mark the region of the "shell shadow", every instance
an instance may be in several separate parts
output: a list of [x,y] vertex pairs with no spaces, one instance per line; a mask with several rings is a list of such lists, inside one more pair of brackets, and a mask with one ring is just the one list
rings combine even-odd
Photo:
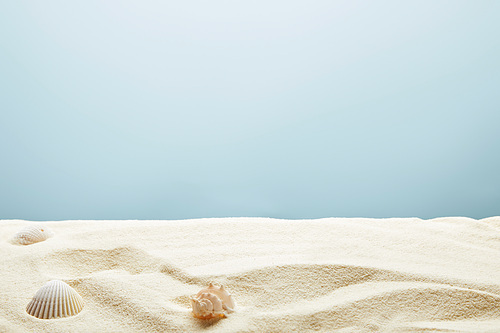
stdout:
[[214,327],[221,321],[222,317],[220,318],[204,319],[200,319],[196,318],[190,314],[191,318],[191,320],[197,327],[206,329]]

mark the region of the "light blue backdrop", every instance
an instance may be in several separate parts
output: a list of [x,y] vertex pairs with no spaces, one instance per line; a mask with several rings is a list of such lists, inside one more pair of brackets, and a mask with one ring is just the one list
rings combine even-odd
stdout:
[[466,216],[478,218],[500,214],[500,1],[331,1],[215,1],[1,1],[0,15],[0,217],[39,220],[80,219],[168,219],[234,216],[260,216],[282,218],[348,217]]

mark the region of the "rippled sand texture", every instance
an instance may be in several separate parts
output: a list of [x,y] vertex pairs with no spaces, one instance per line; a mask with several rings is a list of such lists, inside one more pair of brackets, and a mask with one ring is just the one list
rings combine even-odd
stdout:
[[[431,220],[409,219],[358,219],[282,220],[255,218],[204,219],[181,221],[71,221],[43,223],[54,232],[54,237],[42,242],[26,246],[11,245],[9,238],[32,221],[0,220],[0,332],[7,332],[256,332],[500,332],[500,216],[481,220],[462,218],[442,218]],[[24,309],[37,290],[53,278],[65,281],[84,298],[85,306],[78,316],[54,320],[42,320],[29,316]],[[202,321],[191,317],[189,297],[211,281],[226,285],[233,295],[238,307],[236,312],[221,320]]]

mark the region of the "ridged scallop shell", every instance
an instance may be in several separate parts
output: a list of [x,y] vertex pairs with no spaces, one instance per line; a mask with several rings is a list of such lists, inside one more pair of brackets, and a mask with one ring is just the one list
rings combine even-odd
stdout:
[[76,315],[83,309],[83,299],[73,288],[64,282],[59,280],[53,280],[48,282],[38,290],[30,302],[27,306],[26,311],[30,315],[40,319],[62,318]]
[[234,311],[236,305],[232,297],[222,285],[220,287],[209,284],[208,288],[204,288],[195,295],[191,297],[191,304],[194,317],[201,319],[208,319],[225,317],[226,314]]
[[41,225],[30,225],[13,235],[15,236],[11,239],[11,243],[21,245],[28,245],[43,241],[53,236],[53,232],[49,229]]

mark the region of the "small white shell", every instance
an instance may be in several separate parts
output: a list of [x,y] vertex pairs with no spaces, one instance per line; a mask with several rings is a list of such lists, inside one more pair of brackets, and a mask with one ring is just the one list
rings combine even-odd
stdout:
[[53,236],[53,233],[47,228],[41,225],[37,225],[33,224],[28,226],[17,233],[14,236],[11,240],[11,243],[21,245],[28,245],[43,241]]
[[224,317],[226,314],[234,311],[236,305],[232,297],[223,286],[217,287],[210,283],[208,287],[203,289],[195,295],[191,297],[191,303],[194,317],[201,319],[208,319]]
[[27,306],[26,311],[30,315],[40,319],[62,318],[76,315],[83,309],[83,299],[73,288],[64,282],[59,280],[53,280],[48,282],[38,290],[30,302]]

